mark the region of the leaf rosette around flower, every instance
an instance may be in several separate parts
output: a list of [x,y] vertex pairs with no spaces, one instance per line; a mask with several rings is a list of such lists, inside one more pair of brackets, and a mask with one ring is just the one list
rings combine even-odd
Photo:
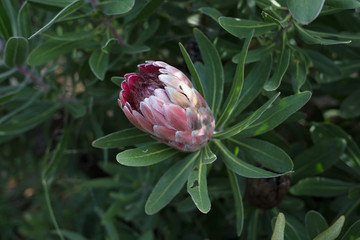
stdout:
[[125,74],[125,81],[121,83],[122,89],[119,95],[119,105],[131,123],[140,129],[151,134],[156,139],[172,147],[185,152],[193,152],[205,146],[213,134],[215,122],[212,112],[204,99],[194,87],[188,78],[178,69],[160,61],[146,61],[146,63],[138,65],[139,73],[133,73]]

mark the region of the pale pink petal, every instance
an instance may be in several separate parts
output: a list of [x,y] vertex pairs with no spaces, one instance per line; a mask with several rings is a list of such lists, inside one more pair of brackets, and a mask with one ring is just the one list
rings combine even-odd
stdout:
[[186,115],[188,127],[193,130],[196,130],[201,128],[201,123],[199,117],[198,119],[198,114],[196,113],[194,108],[186,108]]
[[162,74],[158,76],[159,80],[163,82],[166,86],[170,86],[176,89],[180,89],[179,87],[181,83],[176,77],[170,75],[164,74]]
[[183,108],[177,105],[171,104],[164,104],[163,107],[165,115],[165,117],[174,129],[182,131],[189,130],[187,122],[187,119],[185,111]]
[[206,126],[203,126],[201,129],[193,131],[192,133],[192,137],[193,137],[195,143],[202,143],[206,141],[207,141],[207,137]]
[[155,89],[154,94],[157,97],[165,102],[165,103],[170,102],[170,100],[165,90],[163,89],[157,88],[159,89]]
[[152,134],[153,132],[153,125],[147,120],[138,112],[136,110],[132,110],[134,111],[132,112],[134,116],[137,121],[141,126],[144,129],[148,132]]
[[167,128],[167,127],[155,125],[153,128],[154,134],[156,136],[160,138],[165,139],[171,141],[175,141],[175,136],[176,130]]
[[152,107],[153,108],[157,111],[161,113],[163,113],[163,109],[162,106],[163,106],[165,102],[159,98],[155,96],[151,96],[149,97],[150,101],[150,104]]
[[157,124],[155,117],[154,117],[152,112],[150,108],[148,106],[145,101],[144,101],[140,103],[140,110],[143,116],[154,125]]
[[193,143],[192,132],[193,131],[177,131],[175,135],[175,139],[177,143],[178,142],[184,144],[191,144]]
[[124,93],[122,90],[119,95],[120,100],[119,98],[120,102],[121,100],[122,105],[125,105],[126,101],[126,98],[124,97]]
[[191,106],[190,102],[189,101],[186,96],[175,89],[171,87],[165,87],[165,90],[168,96],[171,101],[171,102],[184,108]]
[[133,116],[130,105],[128,103],[123,107],[123,111],[126,116],[131,123],[136,127],[142,130],[144,130],[141,126],[137,121],[135,117]]

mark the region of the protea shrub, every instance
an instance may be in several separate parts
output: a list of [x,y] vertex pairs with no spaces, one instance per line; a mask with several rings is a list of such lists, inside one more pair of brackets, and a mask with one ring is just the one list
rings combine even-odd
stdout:
[[213,134],[215,123],[212,112],[204,99],[194,87],[188,78],[180,70],[161,61],[146,61],[146,63],[138,65],[139,73],[133,73],[125,74],[125,80],[121,83],[122,89],[120,92],[118,101],[119,105],[131,123],[138,128],[149,133],[158,140],[174,148],[184,152],[193,152],[205,146]]

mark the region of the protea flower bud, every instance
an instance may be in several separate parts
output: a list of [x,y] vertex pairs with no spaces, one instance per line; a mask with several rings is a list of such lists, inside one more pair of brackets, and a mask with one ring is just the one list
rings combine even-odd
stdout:
[[205,146],[213,134],[215,121],[212,113],[205,100],[193,86],[189,79],[179,70],[161,61],[146,61],[146,63],[138,65],[140,74],[134,73],[125,74],[126,81],[122,81],[122,90],[120,91],[118,103],[121,108],[131,123],[140,129],[151,134],[153,137],[166,144],[181,151],[188,152],[195,151]]

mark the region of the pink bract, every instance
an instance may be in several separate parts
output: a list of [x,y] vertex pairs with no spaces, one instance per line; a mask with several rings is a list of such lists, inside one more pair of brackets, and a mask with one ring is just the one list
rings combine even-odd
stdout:
[[145,64],[138,65],[139,73],[129,73],[124,76],[126,80],[122,82],[122,90],[120,91],[118,103],[121,108],[131,123],[138,128],[149,133],[158,140],[172,147],[185,152],[193,152],[205,146],[213,134],[215,123],[212,112],[203,98],[193,86],[189,79],[178,69],[160,61],[146,61]]

